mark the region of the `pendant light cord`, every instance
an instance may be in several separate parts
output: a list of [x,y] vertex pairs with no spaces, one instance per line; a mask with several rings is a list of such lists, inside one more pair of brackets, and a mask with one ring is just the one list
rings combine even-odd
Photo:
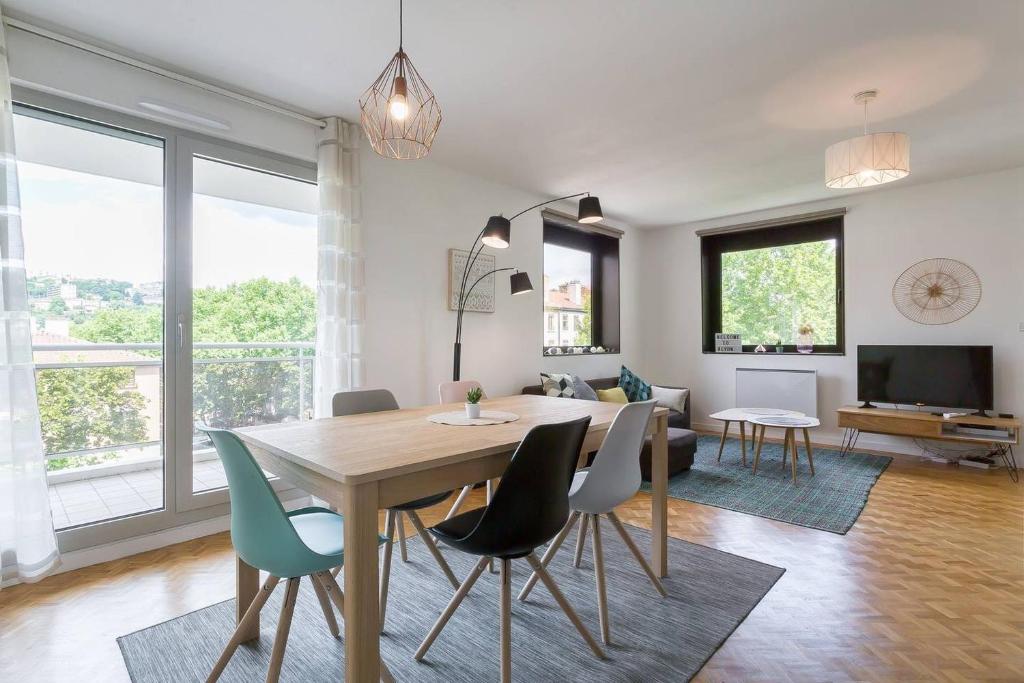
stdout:
[[866,97],[863,102],[863,134],[866,136],[868,133],[868,100]]
[[402,52],[403,42],[403,27],[404,19],[403,21],[404,5],[404,0],[400,0],[400,14],[399,12],[400,20],[400,40],[399,51]]

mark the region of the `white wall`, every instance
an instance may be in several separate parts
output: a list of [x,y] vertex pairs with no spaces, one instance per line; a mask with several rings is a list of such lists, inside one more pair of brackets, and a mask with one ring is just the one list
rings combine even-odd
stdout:
[[[380,158],[365,144],[361,145],[363,221],[366,256],[367,319],[365,349],[367,387],[389,387],[403,406],[437,403],[437,384],[450,379],[456,314],[446,308],[448,248],[467,249],[490,215],[502,212],[507,216],[547,198],[489,182],[437,165],[430,161],[400,162]],[[542,221],[537,209],[513,221],[511,245],[507,250],[486,250],[496,256],[497,267],[513,266],[528,272],[536,290],[512,298],[506,273],[496,276],[496,313],[467,313],[463,322],[462,377],[480,380],[490,396],[518,393],[524,385],[539,383],[539,371],[573,372],[585,378],[618,375],[620,365],[638,361],[640,337],[636,329],[637,233],[619,223],[612,224],[626,231],[620,246],[622,307],[621,324],[623,354],[554,358],[542,356],[543,310],[543,270]],[[601,187],[566,188],[600,194]],[[575,204],[554,207],[573,212]]]
[[[1024,333],[1017,330],[1024,322],[1024,167],[925,185],[885,188],[839,196],[832,200],[645,232],[641,240],[642,271],[640,325],[660,332],[644,339],[642,370],[659,381],[691,386],[695,424],[720,430],[706,415],[733,405],[735,367],[815,368],[819,375],[819,414],[823,423],[818,438],[838,443],[835,408],[856,402],[856,348],[858,344],[977,344],[994,346],[996,411],[1024,414]],[[846,356],[705,355],[701,351],[701,296],[699,240],[694,233],[699,229],[847,206],[845,226]],[[924,326],[907,320],[892,306],[891,289],[896,276],[918,260],[934,257],[953,257],[973,266],[982,281],[983,293],[980,304],[970,315],[950,325]],[[864,434],[860,446],[915,453],[920,452],[911,440]]]

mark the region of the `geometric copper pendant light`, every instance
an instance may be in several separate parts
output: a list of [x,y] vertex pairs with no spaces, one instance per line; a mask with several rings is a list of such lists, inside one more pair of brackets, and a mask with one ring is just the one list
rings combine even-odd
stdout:
[[417,159],[425,157],[429,152],[441,122],[441,110],[432,91],[421,77],[402,47],[403,6],[400,0],[399,25],[400,33],[398,50],[383,71],[359,100],[362,127],[376,153],[384,157],[396,159]]

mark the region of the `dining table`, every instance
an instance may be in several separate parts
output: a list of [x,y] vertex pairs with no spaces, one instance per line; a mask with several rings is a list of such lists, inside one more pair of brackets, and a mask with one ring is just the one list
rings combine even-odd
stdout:
[[[433,414],[461,409],[461,404],[435,405],[406,409],[254,426],[234,430],[264,470],[335,507],[344,516],[344,622],[345,682],[376,683],[380,680],[378,588],[379,510],[466,485],[500,478],[519,443],[533,426],[591,416],[591,421],[578,464],[585,467],[588,454],[598,450],[621,405],[613,403],[533,395],[518,395],[482,400],[483,409],[514,413],[519,419],[501,424],[461,426],[434,423],[427,418]],[[667,462],[668,410],[657,406],[647,427],[652,438],[651,565],[661,578],[668,574],[667,511]],[[236,617],[239,621],[259,591],[259,572],[236,556]],[[259,620],[250,626],[246,641],[259,638]]]

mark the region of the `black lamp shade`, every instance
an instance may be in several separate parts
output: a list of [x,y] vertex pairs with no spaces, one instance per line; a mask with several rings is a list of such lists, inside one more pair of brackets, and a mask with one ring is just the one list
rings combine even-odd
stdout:
[[586,224],[600,222],[603,218],[603,216],[598,196],[587,196],[580,199],[578,211],[578,222]]
[[531,282],[527,273],[523,272],[516,272],[510,275],[510,280],[511,294],[515,295],[527,292],[533,291],[533,287]]
[[483,232],[482,241],[487,246],[498,249],[508,248],[510,241],[510,220],[502,216],[491,216]]

